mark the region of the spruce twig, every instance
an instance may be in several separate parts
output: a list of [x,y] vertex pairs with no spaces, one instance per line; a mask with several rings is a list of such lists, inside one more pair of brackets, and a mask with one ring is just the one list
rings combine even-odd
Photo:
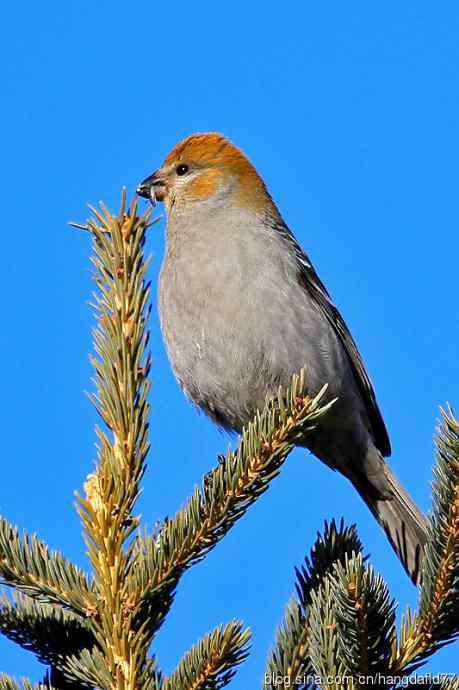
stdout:
[[269,655],[264,678],[264,688],[271,690],[292,687],[302,690],[312,686],[315,673],[309,654],[312,592],[321,586],[322,582],[334,572],[336,564],[343,564],[354,555],[361,554],[362,546],[354,525],[346,527],[342,519],[338,526],[333,519],[330,524],[325,522],[324,534],[319,533],[308,558],[306,556],[304,565],[297,569],[296,595],[287,606],[283,621],[277,632],[275,644]]
[[429,524],[429,532],[423,570],[423,583],[419,606],[424,628],[432,637],[437,639],[455,636],[459,633],[459,599],[457,595],[459,588],[459,425],[452,415],[442,411],[443,425],[438,429],[437,444],[437,464],[434,470],[435,480],[433,486],[434,509]]
[[438,429],[436,444],[436,465],[434,469],[433,498],[433,507],[428,526],[428,537],[424,555],[422,574],[422,584],[419,603],[419,612],[414,614],[408,610],[402,621],[399,647],[393,658],[393,669],[397,672],[404,669],[406,673],[411,672],[423,664],[428,657],[443,646],[452,642],[459,635],[459,436],[459,424],[449,409],[448,413],[442,411],[443,422]]
[[218,690],[228,684],[235,673],[234,667],[242,662],[248,656],[248,646],[250,639],[250,631],[242,631],[242,624],[235,620],[224,627],[220,626],[201,640],[184,656],[176,670],[164,680],[163,690]]
[[3,634],[23,648],[35,653],[39,661],[57,668],[61,668],[63,662],[67,657],[95,644],[94,636],[86,620],[80,616],[64,609],[60,606],[40,603],[19,593],[14,593],[12,601],[4,594],[0,608],[0,629]]
[[146,661],[146,654],[151,638],[149,631],[133,625],[138,592],[127,592],[126,583],[132,560],[132,545],[129,541],[138,523],[133,510],[140,491],[140,482],[145,470],[145,460],[148,450],[148,375],[150,359],[146,352],[148,337],[147,324],[150,288],[145,279],[147,264],[144,260],[143,249],[150,211],[138,218],[135,200],[126,214],[126,200],[124,192],[119,217],[112,217],[102,204],[102,212],[92,208],[98,222],[89,221],[88,226],[92,233],[94,250],[94,279],[99,291],[95,296],[97,324],[94,334],[96,357],[92,358],[95,374],[96,393],[90,396],[109,431],[97,430],[99,440],[98,463],[95,473],[89,476],[85,485],[86,498],[77,495],[89,558],[95,573],[94,587],[97,594],[92,620],[98,647],[84,650],[67,662],[67,669],[79,680],[115,690],[137,689]]
[[46,544],[40,540],[34,535],[30,536],[24,531],[21,539],[16,527],[12,526],[6,519],[0,517],[0,580],[3,584],[11,586],[40,601],[59,604],[85,616],[94,604],[95,596],[92,586],[83,572],[69,561],[59,552],[51,552]]
[[47,684],[35,684],[27,678],[23,677],[19,683],[13,678],[4,673],[0,675],[0,690],[56,690],[51,685]]
[[309,656],[314,675],[320,679],[320,687],[327,690],[337,690],[337,684],[334,679],[339,679],[345,677],[345,664],[339,657],[336,630],[336,613],[334,603],[334,587],[330,577],[326,576],[319,586],[311,591],[309,646]]
[[361,553],[346,560],[345,564],[337,563],[331,576],[334,585],[333,592],[335,611],[337,646],[337,653],[345,668],[346,674],[357,679],[356,684],[370,684],[374,687],[384,687],[388,684],[380,679],[390,667],[391,654],[396,643],[395,612],[395,604],[382,577],[376,574],[371,565],[365,567]]

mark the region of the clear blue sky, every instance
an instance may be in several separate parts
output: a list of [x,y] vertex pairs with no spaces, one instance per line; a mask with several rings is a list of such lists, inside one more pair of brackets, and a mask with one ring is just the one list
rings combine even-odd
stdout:
[[[429,509],[433,438],[439,404],[459,402],[457,287],[458,226],[459,6],[451,1],[286,3],[234,2],[228,4],[127,2],[101,1],[6,4],[3,10],[1,123],[4,260],[4,295],[1,328],[3,465],[0,510],[6,517],[87,567],[72,495],[93,467],[95,414],[82,392],[90,387],[90,313],[89,238],[65,225],[68,220],[84,221],[88,214],[84,204],[102,199],[115,210],[123,184],[132,194],[138,181],[155,169],[176,141],[196,131],[222,131],[244,149],[262,173],[287,222],[310,255],[355,336],[372,377],[392,440],[394,469],[424,509]],[[403,609],[416,595],[372,517],[346,482],[303,451],[296,451],[269,491],[211,554],[184,576],[172,611],[154,646],[165,672],[170,672],[184,651],[215,625],[238,616],[254,629],[253,652],[231,685],[236,690],[256,687],[262,676],[266,654],[293,587],[293,567],[302,561],[324,519],[342,516],[358,523],[361,538]],[[155,313],[152,322],[152,447],[141,505],[142,516],[149,525],[178,509],[229,442],[186,402],[170,374]],[[30,655],[1,639],[0,670],[39,679],[44,670]],[[151,230],[152,280],[155,286],[164,247],[163,222]],[[433,671],[457,671],[457,644],[432,658],[427,668]]]

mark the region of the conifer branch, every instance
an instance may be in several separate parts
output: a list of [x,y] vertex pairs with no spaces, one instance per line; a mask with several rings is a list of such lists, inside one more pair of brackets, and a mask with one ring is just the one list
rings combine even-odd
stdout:
[[42,602],[57,603],[84,616],[91,610],[95,597],[94,591],[85,574],[64,557],[61,553],[55,551],[51,552],[45,543],[38,539],[35,535],[29,537],[24,530],[21,538],[16,527],[12,526],[6,519],[0,517],[0,581],[6,585],[13,586],[28,595]]
[[318,588],[311,590],[309,649],[310,659],[314,675],[321,679],[320,687],[328,689],[337,687],[336,683],[327,683],[326,679],[342,678],[345,674],[345,667],[343,662],[339,657],[336,629],[336,617],[333,596],[333,585],[331,578],[327,576]]
[[274,647],[269,655],[264,680],[264,688],[271,690],[292,687],[302,690],[311,686],[311,681],[315,674],[309,655],[310,611],[312,592],[332,573],[337,564],[344,564],[351,557],[361,553],[362,546],[354,525],[346,528],[342,519],[338,527],[333,519],[330,524],[325,522],[324,535],[318,533],[317,538],[303,566],[297,570],[296,597],[292,599],[287,607],[283,622],[278,630]]
[[155,658],[148,658],[144,668],[139,686],[144,690],[162,690],[163,686],[164,678],[163,674],[160,669],[159,669]]
[[82,649],[94,646],[95,638],[87,621],[81,617],[57,605],[43,604],[18,593],[13,594],[14,603],[4,594],[0,607],[0,630],[7,637],[25,649],[35,653],[39,661],[59,669],[64,661],[69,655],[79,653]]
[[342,518],[337,526],[335,519],[329,523],[325,521],[323,536],[319,531],[310,552],[310,556],[305,558],[304,566],[295,569],[297,580],[295,587],[299,601],[304,611],[311,604],[311,592],[320,585],[324,578],[333,573],[336,564],[344,565],[349,559],[362,553],[363,547],[357,532],[356,524],[346,526]]
[[[358,554],[346,560],[345,564],[337,563],[331,576],[334,585],[333,592],[335,611],[337,651],[348,675],[356,678],[356,684],[371,684],[375,687],[379,687],[378,679],[380,675],[384,675],[390,667],[390,661],[396,642],[395,615],[395,602],[390,597],[387,586],[381,576],[376,575],[371,565],[365,567],[362,556]],[[381,685],[388,685],[382,681]]]
[[[215,469],[207,475],[200,491],[197,487],[192,497],[173,519],[166,522],[157,538],[137,539],[138,554],[129,579],[130,592],[142,591],[142,603],[137,612],[139,625],[152,617],[151,602],[163,598],[170,601],[179,580],[184,571],[202,558],[215,546],[261,494],[265,492],[271,480],[279,474],[280,469],[298,438],[302,438],[315,427],[318,419],[328,410],[332,403],[321,405],[326,390],[325,386],[314,399],[304,397],[305,375],[304,371],[293,377],[291,389],[280,389],[277,398],[267,401],[264,410],[258,414],[243,432],[242,440],[236,453],[230,451]],[[160,623],[168,607],[166,603],[157,615],[156,628]]]
[[311,685],[306,681],[313,673],[310,661],[308,648],[309,642],[309,622],[308,615],[295,597],[287,605],[282,623],[277,630],[275,644],[269,655],[263,685],[264,690],[283,690],[290,687],[298,688],[298,690],[304,690]]
[[22,678],[20,683],[15,680],[15,679],[4,673],[0,674],[0,690],[57,690],[50,685],[41,683],[37,684],[32,683],[28,678]]
[[145,278],[148,262],[144,261],[144,246],[146,229],[149,225],[150,210],[138,218],[136,200],[126,212],[126,196],[124,191],[119,216],[112,216],[101,203],[101,210],[90,208],[97,219],[88,221],[87,228],[92,234],[94,278],[98,291],[94,296],[97,327],[93,332],[96,354],[91,360],[95,370],[96,393],[90,396],[109,432],[98,429],[98,463],[95,473],[89,476],[85,485],[86,497],[78,496],[78,511],[82,520],[89,557],[95,572],[94,584],[97,596],[93,613],[94,634],[99,645],[91,650],[87,649],[67,661],[67,670],[77,679],[112,690],[133,690],[139,686],[139,679],[144,668],[151,634],[147,626],[134,627],[134,617],[140,592],[132,591],[127,595],[125,584],[132,562],[132,535],[139,521],[132,513],[139,494],[148,450],[148,402],[150,357],[146,354],[150,288]]
[[94,690],[93,687],[83,683],[74,679],[70,679],[62,668],[58,668],[55,666],[50,666],[48,671],[45,676],[44,681],[58,690]]
[[219,690],[227,685],[235,673],[234,667],[242,662],[248,655],[248,646],[251,636],[249,631],[243,631],[241,622],[234,621],[224,627],[220,626],[197,643],[182,659],[177,669],[168,677],[164,681],[163,690]]
[[438,429],[437,444],[437,463],[434,469],[433,500],[433,511],[429,524],[428,538],[423,567],[423,586],[421,592],[419,609],[425,631],[434,638],[454,637],[459,631],[459,599],[457,595],[459,588],[459,423],[451,416],[442,411],[443,425]]
[[107,664],[107,649],[101,650],[94,647],[91,649],[84,649],[78,654],[67,657],[61,669],[64,676],[73,682],[77,682],[84,686],[91,688],[96,687],[104,690],[121,687],[122,682],[123,668],[120,666],[120,677],[116,680],[121,684],[118,686],[113,683],[112,673],[109,661]]
[[[79,654],[68,657],[62,667],[64,675],[73,682],[77,681],[87,687],[99,687],[105,690],[113,685],[110,666],[106,660],[107,649],[94,648],[82,650]],[[139,669],[138,683],[136,687],[143,690],[161,690],[163,686],[163,677],[157,666],[155,658],[148,658]],[[123,668],[119,667],[116,689],[123,685]]]
[[443,422],[438,430],[436,442],[436,465],[434,469],[433,498],[433,509],[429,519],[427,544],[425,548],[422,573],[422,585],[419,604],[419,613],[413,615],[409,610],[402,622],[399,648],[393,657],[393,668],[398,671],[402,669],[411,672],[424,663],[425,659],[443,646],[452,642],[459,635],[459,434],[459,425],[450,410],[449,414],[442,411]]

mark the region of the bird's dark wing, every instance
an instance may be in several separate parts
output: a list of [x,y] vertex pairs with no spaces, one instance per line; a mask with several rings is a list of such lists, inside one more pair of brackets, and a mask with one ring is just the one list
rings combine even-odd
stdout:
[[376,399],[374,389],[354,340],[349,330],[325,287],[316,272],[313,266],[287,227],[283,225],[279,230],[284,236],[294,253],[298,262],[300,280],[304,288],[334,328],[346,351],[357,383],[365,403],[374,438],[375,444],[384,457],[391,455],[390,440],[380,411]]

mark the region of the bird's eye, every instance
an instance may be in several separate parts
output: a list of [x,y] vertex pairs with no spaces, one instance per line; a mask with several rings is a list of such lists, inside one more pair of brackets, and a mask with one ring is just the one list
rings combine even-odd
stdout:
[[181,176],[185,175],[188,171],[189,170],[189,166],[185,164],[181,164],[177,166],[176,171],[177,175]]

